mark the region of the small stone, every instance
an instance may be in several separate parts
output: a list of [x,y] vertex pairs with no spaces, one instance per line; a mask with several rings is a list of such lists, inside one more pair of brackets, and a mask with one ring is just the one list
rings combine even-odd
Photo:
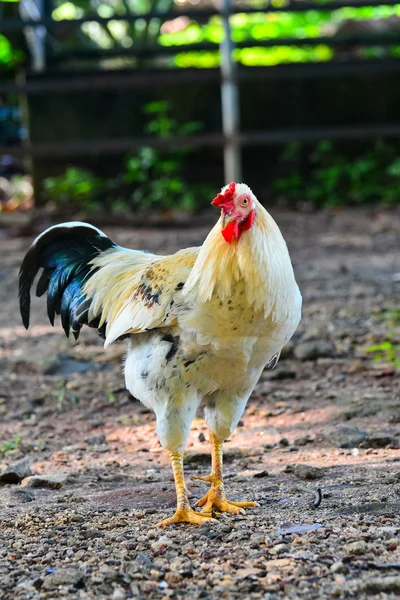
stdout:
[[388,446],[391,448],[399,448],[399,441],[395,438],[389,434],[381,432],[374,432],[369,435],[366,439],[367,443],[370,448],[380,448]]
[[22,489],[18,488],[16,489],[8,489],[0,491],[0,506],[7,507],[12,507],[21,504],[33,501],[34,497],[30,493]]
[[179,573],[174,571],[171,571],[165,574],[165,580],[169,585],[178,583],[181,581],[182,577]]
[[307,436],[302,436],[294,439],[294,445],[302,447],[313,442],[309,435],[305,435]]
[[310,360],[314,360],[318,358],[327,357],[331,357],[335,354],[335,349],[334,345],[330,342],[326,341],[310,341],[301,343],[296,346],[294,351],[295,357],[299,360],[303,361]]
[[385,577],[372,579],[364,583],[363,588],[365,592],[373,594],[377,594],[381,592],[386,593],[400,593],[400,576],[389,576]]
[[270,549],[270,553],[273,554],[279,555],[290,551],[290,546],[286,544],[283,543],[275,545],[273,548]]
[[151,550],[155,553],[157,553],[165,551],[168,547],[172,545],[172,540],[167,537],[160,537],[159,539],[151,544]]
[[331,565],[330,570],[334,573],[344,574],[348,573],[349,569],[349,568],[340,561],[337,561]]
[[47,475],[35,475],[24,478],[21,483],[22,487],[35,488],[43,488],[58,489],[62,487],[68,480],[70,476],[67,474],[59,473],[61,474]]
[[296,565],[294,560],[293,559],[285,558],[282,558],[278,559],[274,559],[267,561],[266,566],[268,572],[271,571],[278,571],[283,568],[291,567],[295,567]]
[[67,568],[63,569],[58,569],[53,573],[46,576],[43,582],[43,588],[49,590],[56,588],[56,587],[64,585],[69,586],[77,586],[84,578],[84,574],[82,570],[77,568]]
[[253,579],[262,576],[264,573],[264,571],[258,568],[252,567],[248,567],[250,568],[244,568],[238,569],[235,575],[235,578],[240,579],[244,579],[248,578]]
[[269,474],[267,470],[263,470],[261,471],[260,471],[253,473],[253,477],[256,478],[264,478],[269,476]]
[[365,541],[361,540],[357,541],[355,541],[348,544],[345,544],[343,547],[344,552],[348,555],[356,555],[356,556],[365,554],[365,553],[367,549],[367,545]]
[[301,479],[308,480],[313,480],[318,479],[323,477],[324,471],[322,468],[316,467],[309,465],[299,464],[295,466],[294,472],[295,476]]
[[324,430],[324,436],[332,443],[336,446],[340,448],[356,448],[365,441],[368,435],[368,432],[360,430],[358,427],[354,427],[341,425],[335,427],[331,429]]
[[125,600],[126,598],[126,593],[124,589],[120,587],[115,589],[112,596],[112,600]]
[[23,459],[7,467],[0,475],[0,481],[6,483],[18,483],[25,478],[32,475],[32,472],[29,463],[28,459]]
[[294,369],[284,365],[278,365],[276,368],[270,371],[263,371],[263,380],[278,380],[291,379],[296,378],[297,374]]
[[94,435],[89,437],[85,439],[86,444],[94,446],[96,445],[98,446],[102,445],[106,443],[106,438],[104,434],[97,434],[99,435]]
[[138,564],[149,569],[153,566],[152,562],[149,557],[145,554],[141,552],[136,556],[136,560]]

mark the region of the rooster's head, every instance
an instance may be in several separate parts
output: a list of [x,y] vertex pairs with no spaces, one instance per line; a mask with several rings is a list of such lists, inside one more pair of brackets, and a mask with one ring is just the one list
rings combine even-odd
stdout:
[[222,233],[223,237],[228,243],[232,243],[233,239],[239,240],[241,233],[251,228],[254,222],[256,211],[256,199],[250,188],[245,184],[237,184],[233,182],[225,186],[212,202],[212,205],[221,208],[223,224]]

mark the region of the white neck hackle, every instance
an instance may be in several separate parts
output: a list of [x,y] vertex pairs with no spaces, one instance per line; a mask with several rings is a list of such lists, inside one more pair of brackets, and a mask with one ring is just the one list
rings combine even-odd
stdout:
[[223,302],[230,298],[237,282],[244,280],[245,286],[245,301],[248,306],[252,306],[254,311],[263,311],[265,316],[275,317],[275,308],[279,307],[280,315],[289,311],[289,305],[294,292],[297,288],[287,246],[275,221],[262,205],[255,199],[256,216],[253,226],[248,230],[242,232],[240,239],[230,244],[226,242],[221,233],[222,227],[222,215],[204,242],[190,275],[182,291],[184,296],[193,290],[201,303],[209,301],[214,294]]

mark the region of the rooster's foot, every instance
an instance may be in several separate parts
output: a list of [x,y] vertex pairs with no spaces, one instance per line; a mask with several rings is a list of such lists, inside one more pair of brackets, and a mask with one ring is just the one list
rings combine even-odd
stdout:
[[158,527],[162,527],[174,524],[181,523],[189,523],[193,525],[201,525],[207,522],[216,522],[216,520],[212,518],[212,514],[204,511],[200,513],[196,512],[189,507],[187,508],[178,508],[173,516],[167,519],[160,521],[157,525]]
[[194,478],[211,483],[211,488],[204,496],[195,503],[195,506],[202,507],[202,514],[208,514],[216,512],[225,512],[233,514],[244,514],[243,508],[259,506],[258,503],[250,501],[248,502],[239,502],[227,501],[222,481],[218,480],[214,474],[207,476],[197,476]]

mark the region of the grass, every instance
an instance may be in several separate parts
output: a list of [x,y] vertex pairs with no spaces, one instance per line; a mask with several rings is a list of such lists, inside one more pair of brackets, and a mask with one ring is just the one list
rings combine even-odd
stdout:
[[[395,369],[400,368],[400,343],[393,339],[393,335],[390,330],[383,341],[375,345],[370,346],[365,352],[373,354],[374,361],[375,360],[389,364]],[[389,307],[382,312],[378,314],[378,318],[389,328],[393,328],[400,323],[400,309],[393,307]]]
[[21,436],[19,433],[10,440],[1,445],[0,446],[0,455],[4,455],[5,454],[9,451],[20,448],[21,442]]

